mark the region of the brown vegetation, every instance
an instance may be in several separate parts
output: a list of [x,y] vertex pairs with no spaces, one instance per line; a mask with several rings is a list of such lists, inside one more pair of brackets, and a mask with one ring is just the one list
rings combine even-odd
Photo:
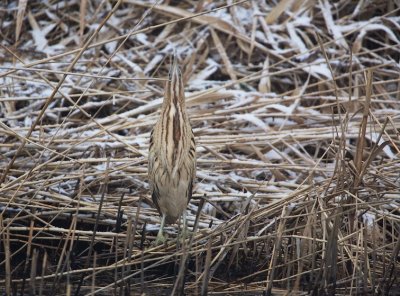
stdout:
[[[171,294],[204,295],[399,295],[400,207],[400,80],[399,61],[400,53],[399,6],[391,1],[286,1],[208,1],[145,1],[57,1],[8,1],[0,3],[0,117],[0,294],[71,295],[167,295]],[[184,242],[178,239],[178,225],[165,227],[169,237],[165,245],[152,247],[161,220],[148,194],[147,157],[149,133],[157,118],[172,51],[177,52],[186,82],[187,105],[197,144],[197,181],[188,211],[188,226],[194,229],[193,236]]]

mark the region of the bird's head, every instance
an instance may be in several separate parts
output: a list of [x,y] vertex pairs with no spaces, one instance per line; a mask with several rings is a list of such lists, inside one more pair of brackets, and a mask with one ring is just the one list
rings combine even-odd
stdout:
[[171,103],[175,103],[175,102],[179,103],[184,104],[185,100],[184,92],[184,88],[181,70],[179,68],[176,54],[174,54],[172,58],[172,64],[170,68],[168,76],[168,80],[166,84],[165,93],[165,99],[166,99]]

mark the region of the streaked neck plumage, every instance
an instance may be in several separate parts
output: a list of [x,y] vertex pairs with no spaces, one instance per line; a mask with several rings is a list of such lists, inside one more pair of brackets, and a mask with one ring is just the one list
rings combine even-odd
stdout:
[[177,170],[181,165],[183,160],[189,149],[190,140],[186,139],[189,134],[190,126],[186,111],[183,80],[181,72],[177,63],[177,59],[175,56],[169,73],[169,79],[166,84],[164,99],[161,112],[162,135],[161,136],[162,140],[165,144],[164,151],[164,158],[171,170],[173,176]]
[[185,103],[184,88],[182,76],[180,69],[177,63],[177,59],[175,56],[172,65],[169,72],[169,78],[166,84],[163,104],[162,109],[165,110],[169,106],[176,105],[176,108],[180,108],[185,113]]

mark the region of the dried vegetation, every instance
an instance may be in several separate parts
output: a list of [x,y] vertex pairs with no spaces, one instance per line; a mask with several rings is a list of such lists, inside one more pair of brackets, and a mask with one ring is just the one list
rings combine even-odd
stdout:
[[[400,7],[393,1],[302,0],[292,1],[161,1],[155,5],[147,1],[57,1],[1,1],[0,96],[0,150],[1,176],[0,199],[0,294],[134,295],[145,294],[232,295],[362,295],[398,295],[399,291],[400,209],[400,164],[399,160],[400,98],[399,66],[400,48]],[[175,49],[184,68],[187,102],[198,145],[198,173],[194,196],[189,206],[189,225],[195,229],[191,240],[177,240],[179,226],[168,226],[168,244],[152,247],[160,220],[149,196],[146,173],[149,133],[158,115],[171,53]]]

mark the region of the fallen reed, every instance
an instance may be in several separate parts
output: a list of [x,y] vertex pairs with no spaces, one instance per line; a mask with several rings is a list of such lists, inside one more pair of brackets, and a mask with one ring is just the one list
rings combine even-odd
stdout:
[[[136,1],[55,1],[7,1],[1,4],[0,83],[0,159],[2,183],[0,189],[0,288],[1,294],[72,295],[146,294],[229,295],[398,295],[400,287],[396,278],[399,268],[400,233],[399,146],[400,110],[398,5],[390,1],[355,2],[349,1],[279,1],[273,2],[245,1],[229,4],[224,1],[160,1],[155,3]],[[151,201],[147,177],[147,157],[149,134],[158,117],[171,54],[174,48],[182,63],[186,102],[197,145],[197,179],[192,200],[188,207],[188,224],[194,233],[185,241],[178,240],[178,225],[166,226],[167,244],[153,247],[161,220]]]

